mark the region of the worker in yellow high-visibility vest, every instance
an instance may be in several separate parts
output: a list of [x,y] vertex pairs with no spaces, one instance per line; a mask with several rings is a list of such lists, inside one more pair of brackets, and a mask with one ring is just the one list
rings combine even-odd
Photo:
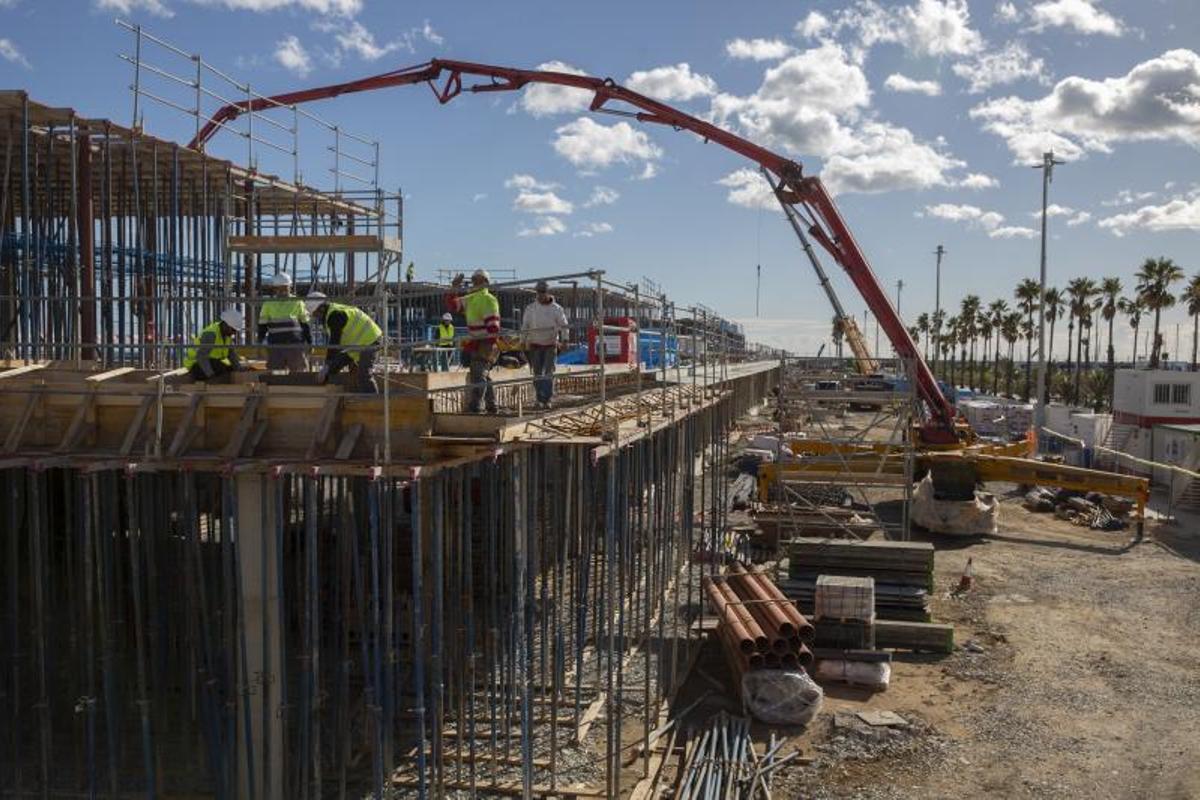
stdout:
[[264,302],[260,309],[257,334],[259,342],[267,345],[267,368],[271,370],[285,369],[289,372],[307,372],[309,368],[305,345],[312,345],[310,317],[303,300],[291,294],[292,280],[288,273],[280,271],[264,282],[272,297]]
[[466,318],[468,335],[463,345],[464,355],[468,358],[469,374],[469,410],[474,413],[497,413],[498,409],[489,372],[499,358],[498,339],[501,327],[499,300],[490,291],[490,275],[486,270],[478,269],[472,274],[470,290],[461,296],[457,294],[465,281],[465,275],[457,274],[451,283],[452,291],[445,299],[450,311],[463,313]]
[[183,365],[196,381],[208,381],[228,374],[240,368],[241,363],[233,346],[237,333],[244,329],[244,319],[240,311],[230,308],[222,312],[219,319],[206,326],[194,337],[192,346],[187,349]]
[[364,393],[376,393],[378,389],[371,375],[383,330],[365,311],[356,307],[331,302],[322,292],[314,291],[307,295],[305,305],[312,317],[325,326],[327,333],[327,352],[324,365],[318,376],[318,383],[323,383],[346,367],[354,369],[356,391]]
[[449,371],[452,356],[455,348],[456,330],[451,313],[447,312],[443,314],[437,329],[436,350],[436,362],[438,371]]

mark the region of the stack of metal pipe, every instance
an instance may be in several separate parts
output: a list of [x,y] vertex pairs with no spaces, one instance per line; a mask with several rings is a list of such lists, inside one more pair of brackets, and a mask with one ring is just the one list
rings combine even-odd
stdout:
[[736,563],[730,575],[705,577],[702,582],[712,610],[719,617],[718,634],[730,666],[738,676],[748,671],[759,669],[806,669],[813,664],[813,656],[806,644],[812,642],[815,632],[814,628],[763,572],[749,572]]
[[770,787],[773,772],[799,755],[798,749],[781,758],[779,753],[787,739],[783,737],[777,741],[772,733],[771,744],[761,757],[755,751],[748,719],[719,712],[705,728],[692,731],[684,753],[674,797],[678,800],[690,800],[694,798],[743,798],[751,800],[772,798]]

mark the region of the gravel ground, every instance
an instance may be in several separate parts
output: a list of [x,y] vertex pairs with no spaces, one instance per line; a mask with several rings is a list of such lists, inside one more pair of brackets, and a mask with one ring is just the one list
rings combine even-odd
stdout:
[[[955,623],[957,652],[941,658],[897,656],[889,691],[868,697],[830,688],[822,717],[795,740],[814,761],[777,778],[775,796],[815,798],[956,798],[967,796],[1030,798],[1200,798],[1200,609],[1200,532],[1162,528],[1172,550],[1155,544],[1159,530],[1151,524],[1147,540],[1131,546],[1129,532],[1105,533],[1085,530],[1045,515],[1030,514],[1015,496],[1003,498],[999,535],[975,540],[932,539],[939,548],[934,619]],[[896,733],[838,728],[829,717],[865,707],[895,710],[911,723]],[[969,556],[975,565],[975,588],[961,599],[949,596]]]

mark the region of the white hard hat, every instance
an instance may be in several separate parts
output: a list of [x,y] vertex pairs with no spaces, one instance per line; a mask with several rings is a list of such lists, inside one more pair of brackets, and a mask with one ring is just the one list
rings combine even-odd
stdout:
[[234,308],[228,308],[221,313],[220,317],[220,321],[237,331],[242,331],[244,328],[244,321],[242,313]]
[[477,269],[472,276],[472,280],[473,282],[481,279],[484,282],[490,284],[490,275],[487,270]]
[[453,322],[453,317],[451,313],[447,312],[442,315],[441,319],[445,322]]
[[305,305],[306,309],[310,314],[315,313],[316,310],[327,302],[327,296],[323,293],[319,291],[313,291],[308,293],[305,299]]
[[291,276],[286,272],[280,271],[271,276],[268,281],[269,285],[274,288],[290,288],[292,284]]

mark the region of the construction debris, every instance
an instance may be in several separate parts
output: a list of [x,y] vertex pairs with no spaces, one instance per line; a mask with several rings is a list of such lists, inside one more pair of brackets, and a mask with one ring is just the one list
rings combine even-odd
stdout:
[[1023,503],[1030,511],[1045,513],[1053,512],[1059,517],[1080,526],[1098,530],[1122,530],[1128,527],[1127,516],[1132,509],[1132,504],[1123,498],[1117,498],[1093,492],[1085,496],[1063,489],[1054,490],[1043,487],[1035,487],[1026,494]]

